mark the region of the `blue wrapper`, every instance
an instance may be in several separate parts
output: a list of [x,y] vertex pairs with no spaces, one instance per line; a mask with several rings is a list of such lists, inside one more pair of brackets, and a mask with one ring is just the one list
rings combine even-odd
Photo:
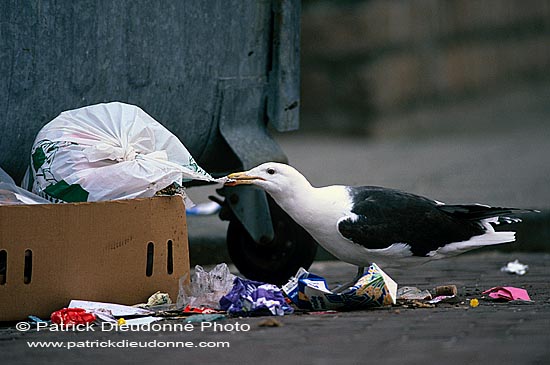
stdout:
[[220,308],[233,315],[258,315],[269,314],[281,316],[285,314],[289,314],[294,311],[286,302],[282,291],[275,285],[244,279],[238,277],[234,280],[232,290],[220,299]]

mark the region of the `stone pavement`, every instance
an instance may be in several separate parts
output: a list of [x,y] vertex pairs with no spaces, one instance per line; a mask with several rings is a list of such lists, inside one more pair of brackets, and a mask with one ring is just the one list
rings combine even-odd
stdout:
[[[389,308],[325,314],[297,314],[278,317],[279,327],[264,327],[260,325],[269,317],[227,319],[219,324],[227,325],[227,331],[196,327],[191,332],[173,331],[126,332],[73,332],[65,333],[40,331],[18,332],[14,327],[0,328],[0,350],[3,364],[34,363],[152,363],[164,364],[185,363],[268,364],[330,364],[334,363],[427,364],[434,363],[457,364],[547,364],[550,357],[550,254],[483,252],[463,255],[453,259],[429,263],[406,271],[388,270],[388,274],[400,285],[413,285],[423,289],[431,289],[438,285],[453,284],[457,286],[461,302],[454,304],[440,304],[433,308],[408,308],[400,305]],[[185,341],[198,345],[202,342],[222,342],[230,348],[126,348],[34,349],[28,348],[27,341],[60,341],[67,347],[67,341],[89,343],[109,340],[113,342],[134,341],[148,342]],[[497,303],[483,300],[480,292],[495,286],[513,286],[526,288],[534,302],[529,304]],[[310,271],[324,275],[331,285],[344,281],[354,274],[356,268],[340,262],[326,261],[314,263]],[[523,277],[500,272],[501,266],[517,258],[531,268]],[[472,298],[480,298],[480,305],[476,308],[469,307],[468,300]],[[250,331],[236,331],[246,326],[250,325]]]

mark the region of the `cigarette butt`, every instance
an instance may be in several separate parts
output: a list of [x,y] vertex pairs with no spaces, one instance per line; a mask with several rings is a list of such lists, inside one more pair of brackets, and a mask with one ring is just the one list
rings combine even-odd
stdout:
[[262,321],[257,325],[260,327],[280,327],[284,325],[279,321],[275,319],[269,318],[267,319]]
[[457,287],[454,285],[442,285],[444,286],[439,286],[435,288],[436,296],[446,295],[445,296],[457,295]]

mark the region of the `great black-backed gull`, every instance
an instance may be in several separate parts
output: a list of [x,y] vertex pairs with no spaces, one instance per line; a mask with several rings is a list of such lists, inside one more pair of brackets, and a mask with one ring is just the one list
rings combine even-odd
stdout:
[[449,257],[481,247],[515,241],[515,231],[496,232],[493,226],[500,223],[511,223],[521,221],[506,215],[527,211],[513,208],[492,207],[480,204],[460,205],[450,205],[413,194],[398,190],[372,186],[357,187],[336,185],[317,188],[312,186],[304,176],[291,166],[270,161],[248,171],[228,175],[228,186],[251,184],[261,188],[271,195],[277,204],[283,209],[323,247],[338,259],[359,266],[358,276],[362,274],[365,267],[374,261],[381,266],[391,267]]

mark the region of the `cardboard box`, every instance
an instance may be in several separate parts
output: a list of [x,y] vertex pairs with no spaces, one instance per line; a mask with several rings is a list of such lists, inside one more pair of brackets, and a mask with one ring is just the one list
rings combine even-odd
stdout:
[[21,320],[32,314],[48,319],[51,312],[67,306],[71,299],[91,300],[131,305],[144,302],[156,291],[168,292],[173,300],[177,299],[179,278],[189,272],[189,260],[185,208],[180,196],[164,196],[145,199],[126,200],[86,203],[0,206],[0,321]]

